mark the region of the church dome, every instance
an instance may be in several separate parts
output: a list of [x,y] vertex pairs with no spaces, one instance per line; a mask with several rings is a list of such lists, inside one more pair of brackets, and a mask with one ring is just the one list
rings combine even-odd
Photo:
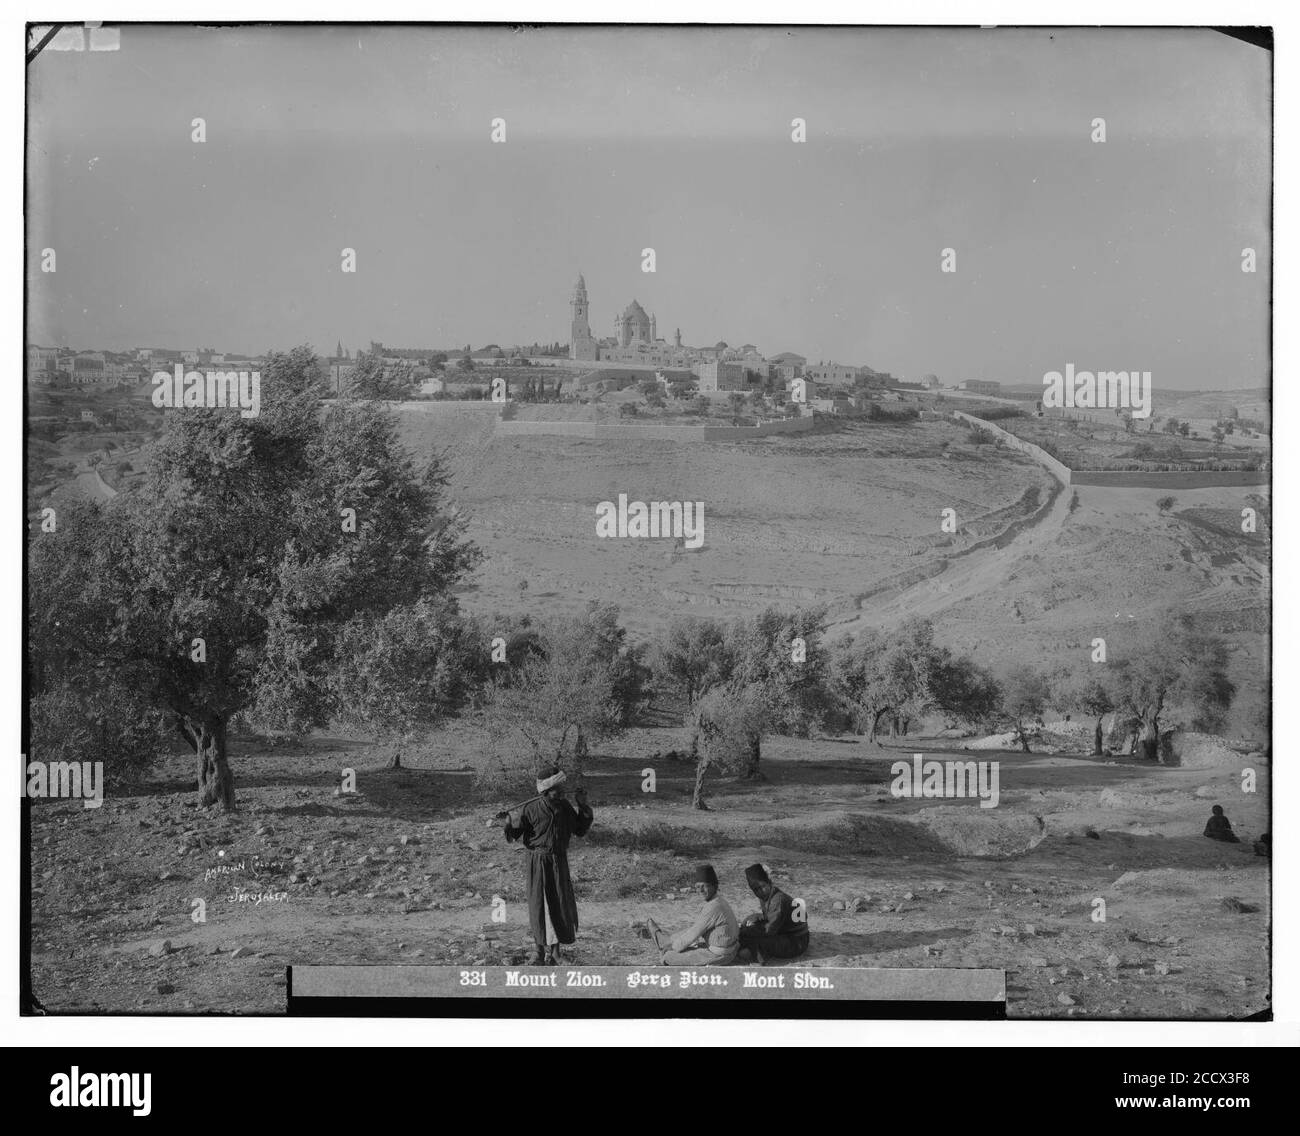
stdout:
[[649,318],[639,302],[634,299],[625,309],[623,313],[623,319],[647,320]]

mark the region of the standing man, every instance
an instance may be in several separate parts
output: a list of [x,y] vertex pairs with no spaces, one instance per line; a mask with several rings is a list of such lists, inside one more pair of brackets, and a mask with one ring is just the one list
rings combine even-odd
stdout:
[[576,791],[577,811],[570,805],[561,786],[566,779],[565,773],[556,766],[541,770],[536,785],[540,797],[521,808],[517,822],[514,812],[507,817],[505,832],[508,843],[522,839],[527,853],[526,877],[530,925],[536,948],[532,963],[554,965],[559,962],[558,944],[574,944],[578,927],[578,916],[567,856],[570,837],[586,835],[594,819],[583,788]]
[[767,872],[761,864],[754,864],[745,870],[746,881],[761,904],[762,913],[748,916],[739,931],[741,949],[752,952],[755,960],[761,964],[768,958],[795,958],[804,954],[809,944],[809,928],[805,917],[802,921],[797,918],[794,902],[790,896],[773,884]]

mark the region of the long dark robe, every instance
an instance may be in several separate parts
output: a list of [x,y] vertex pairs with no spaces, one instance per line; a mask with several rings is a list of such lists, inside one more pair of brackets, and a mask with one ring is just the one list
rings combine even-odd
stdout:
[[535,942],[542,946],[547,942],[546,923],[547,912],[560,944],[573,944],[578,928],[578,916],[567,856],[570,837],[586,835],[594,819],[591,807],[584,805],[577,810],[566,801],[543,798],[524,806],[518,828],[506,821],[505,834],[508,842],[522,840],[527,852],[526,877],[530,926]]

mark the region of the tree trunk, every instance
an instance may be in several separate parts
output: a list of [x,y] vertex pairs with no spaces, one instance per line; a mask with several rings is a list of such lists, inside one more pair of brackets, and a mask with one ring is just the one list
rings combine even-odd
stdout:
[[696,773],[692,801],[692,807],[698,810],[709,811],[708,807],[703,798],[703,788],[706,772],[710,763],[708,756],[700,756],[696,763]]
[[1159,762],[1159,752],[1158,748],[1159,740],[1158,720],[1153,716],[1143,721],[1140,737],[1141,755],[1142,759]]
[[400,742],[394,749],[386,768],[391,769],[401,769],[401,747]]
[[1026,730],[1022,724],[1017,723],[1017,737],[1022,747],[1022,751],[1026,754],[1030,754],[1031,752]]
[[752,736],[749,742],[749,755],[742,774],[743,779],[750,780],[763,780],[764,776],[759,767],[761,752],[761,736]]
[[886,714],[890,712],[890,708],[886,707],[879,710],[874,714],[868,736],[868,741],[874,743],[876,739],[878,729],[881,718]]
[[224,720],[217,717],[202,719],[186,716],[181,719],[181,731],[195,751],[197,771],[197,788],[200,807],[208,807],[219,803],[224,811],[234,811],[236,807],[233,778],[226,756],[226,726]]
[[1103,725],[1104,715],[1098,717],[1094,734],[1094,745],[1093,756],[1099,756],[1103,754]]

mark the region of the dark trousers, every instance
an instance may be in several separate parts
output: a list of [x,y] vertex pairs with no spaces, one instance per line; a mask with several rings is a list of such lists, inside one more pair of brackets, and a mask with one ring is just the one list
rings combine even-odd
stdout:
[[774,934],[766,933],[761,926],[740,927],[740,945],[742,949],[758,950],[766,957],[783,959],[799,957],[805,953],[809,944],[809,934],[808,930]]

